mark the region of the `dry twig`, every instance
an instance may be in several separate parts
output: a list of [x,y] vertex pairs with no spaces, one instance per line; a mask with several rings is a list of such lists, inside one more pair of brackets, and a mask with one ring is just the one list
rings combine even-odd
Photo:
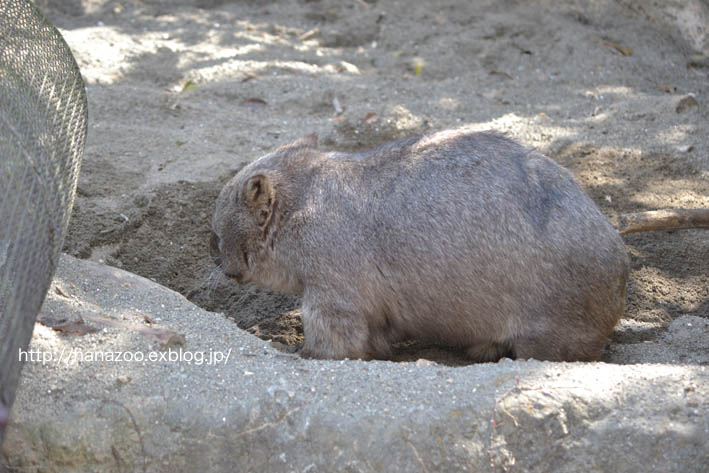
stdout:
[[631,233],[653,231],[664,231],[684,229],[688,229],[709,228],[709,208],[702,209],[675,209],[651,211],[624,215],[619,216],[617,220],[617,229],[621,235]]

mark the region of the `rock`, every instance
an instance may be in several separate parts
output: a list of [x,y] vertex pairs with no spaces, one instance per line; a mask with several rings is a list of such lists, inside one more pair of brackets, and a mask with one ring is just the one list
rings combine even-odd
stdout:
[[699,104],[693,95],[689,94],[682,97],[677,100],[674,107],[677,113],[683,113],[689,110],[694,107],[698,107]]
[[[50,291],[42,312],[89,315],[141,320],[145,315],[186,336],[181,359],[160,358],[155,343],[121,328],[78,336],[65,336],[37,324],[30,350],[66,356],[62,361],[26,362],[3,448],[3,461],[18,471],[66,472],[133,471],[163,472],[224,471],[509,471],[558,472],[597,471],[636,472],[641,464],[644,472],[701,472],[709,462],[709,370],[703,365],[564,363],[508,360],[459,368],[383,362],[305,360],[273,349],[220,315],[201,310],[175,292],[122,270],[63,256],[55,278],[73,290],[71,300]],[[707,322],[696,317],[680,317],[666,334],[673,343],[707,353]],[[146,359],[141,362],[88,360],[88,354],[119,352]],[[58,387],[49,394],[46,386]]]
[[435,366],[436,364],[435,362],[426,359],[420,358],[415,363],[416,366]]
[[360,75],[360,71],[358,67],[355,65],[346,61],[340,61],[340,65],[342,68],[342,70],[346,72],[351,74]]
[[116,379],[117,384],[122,385],[129,383],[132,379],[130,376],[121,375]]
[[689,67],[700,68],[709,68],[709,55],[703,54],[698,54],[692,56],[688,65]]

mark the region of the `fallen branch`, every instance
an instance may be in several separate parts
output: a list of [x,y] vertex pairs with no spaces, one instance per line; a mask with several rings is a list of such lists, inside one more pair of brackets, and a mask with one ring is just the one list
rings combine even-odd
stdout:
[[122,329],[126,329],[144,337],[158,342],[160,351],[176,346],[181,346],[185,344],[185,339],[184,335],[173,330],[167,328],[155,326],[149,326],[141,325],[107,317],[88,315],[83,317],[89,321],[103,326]]
[[618,217],[616,227],[621,235],[630,233],[654,231],[664,231],[684,229],[692,229],[705,228],[709,229],[709,208],[702,209],[675,209],[651,211],[622,215]]
[[[168,328],[157,326],[153,321],[150,326],[133,323],[108,317],[91,315],[85,315],[77,320],[54,319],[50,316],[41,316],[36,320],[41,324],[51,328],[66,335],[76,335],[81,336],[99,331],[94,325],[123,329],[126,329],[146,338],[158,342],[159,350],[165,350],[177,346],[183,346],[185,343],[185,335]],[[148,315],[143,315],[146,321],[151,319]]]

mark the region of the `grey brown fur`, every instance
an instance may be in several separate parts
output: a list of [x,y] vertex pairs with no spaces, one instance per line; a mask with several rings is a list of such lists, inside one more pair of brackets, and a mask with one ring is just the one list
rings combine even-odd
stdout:
[[367,153],[351,154],[318,151],[316,135],[309,135],[245,166],[224,188],[218,199],[213,220],[212,254],[224,273],[241,283],[252,282],[278,292],[302,294],[302,311],[305,334],[303,356],[322,358],[388,358],[392,341],[415,338],[463,348],[477,361],[496,360],[503,356],[549,360],[596,360],[624,309],[628,262],[623,240],[566,170],[542,155],[497,134],[460,131],[446,131],[387,144]]

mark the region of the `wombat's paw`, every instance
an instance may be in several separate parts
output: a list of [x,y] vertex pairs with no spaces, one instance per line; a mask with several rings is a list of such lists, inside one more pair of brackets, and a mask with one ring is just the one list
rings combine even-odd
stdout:
[[497,343],[492,342],[488,343],[477,344],[470,347],[466,350],[467,355],[472,361],[479,362],[495,362],[500,360],[501,358],[506,357],[513,358],[512,349],[511,345],[507,343]]
[[371,360],[372,356],[367,352],[359,350],[348,350],[344,349],[340,350],[336,350],[330,347],[314,346],[308,347],[304,346],[298,353],[303,359],[328,359],[335,360],[350,359]]
[[328,358],[318,351],[311,348],[306,348],[304,347],[299,351],[297,353],[301,358],[308,359],[323,359]]

